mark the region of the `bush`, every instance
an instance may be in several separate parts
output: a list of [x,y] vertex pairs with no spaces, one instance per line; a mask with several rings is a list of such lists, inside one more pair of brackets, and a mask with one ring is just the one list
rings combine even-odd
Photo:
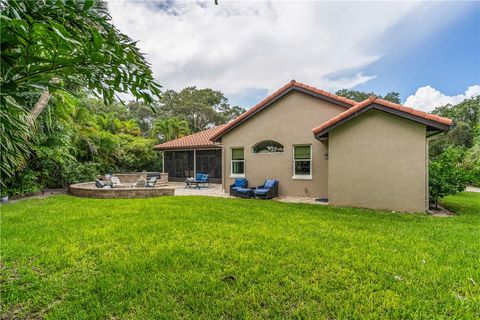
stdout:
[[64,186],[76,183],[91,181],[97,178],[100,173],[99,164],[91,162],[82,163],[78,162],[79,163],[74,163],[67,166],[65,168],[61,175],[62,181]]
[[26,195],[42,191],[44,189],[44,185],[39,182],[38,175],[35,171],[27,168],[21,172],[17,173],[11,177],[6,181],[6,188],[1,192],[11,196],[20,195]]
[[462,166],[464,152],[462,148],[458,147],[448,147],[445,151],[434,159],[429,162],[429,189],[430,203],[437,207],[440,199],[448,195],[452,195],[465,189],[468,178],[468,175]]
[[479,137],[475,144],[471,148],[466,151],[463,163],[463,166],[467,172],[467,180],[469,184],[476,186],[480,186],[480,139]]
[[142,171],[157,171],[161,170],[161,160],[160,153],[154,150],[155,140],[153,139],[148,139],[140,137],[134,137],[130,135],[122,134],[118,134],[121,153],[118,156],[116,163],[118,166],[119,171],[123,172]]

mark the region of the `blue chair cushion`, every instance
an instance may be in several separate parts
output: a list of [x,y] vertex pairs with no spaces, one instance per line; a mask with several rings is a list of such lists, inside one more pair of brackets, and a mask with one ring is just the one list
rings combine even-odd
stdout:
[[246,179],[242,179],[244,178],[240,179],[235,179],[234,186],[235,187],[244,187],[246,184]]
[[244,188],[242,187],[234,187],[230,188],[233,190],[237,190],[241,188]]
[[246,188],[240,188],[236,189],[237,192],[242,193],[246,193],[252,191],[252,189]]
[[264,183],[264,188],[273,188],[275,185],[277,181],[272,179],[273,180],[266,180],[265,185]]
[[268,188],[258,188],[260,189],[255,189],[254,192],[256,194],[260,194],[262,195],[267,193],[270,189]]
[[201,173],[197,173],[196,176],[195,181],[200,182],[208,182],[208,175],[206,174]]

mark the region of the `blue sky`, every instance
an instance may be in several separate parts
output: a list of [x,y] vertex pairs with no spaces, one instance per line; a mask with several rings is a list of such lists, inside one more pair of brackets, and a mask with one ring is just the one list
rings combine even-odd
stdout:
[[[366,69],[367,73],[378,74],[377,78],[357,87],[357,89],[383,93],[394,90],[401,93],[402,101],[406,99],[408,95],[414,94],[417,88],[430,85],[447,95],[455,95],[463,93],[468,86],[480,83],[480,2],[463,2],[456,5],[468,7],[465,12],[454,20],[443,25],[434,32],[412,48],[405,43],[409,39],[402,39],[397,50],[393,48],[389,53]],[[394,35],[400,38],[402,30],[396,30]],[[401,46],[408,46],[408,50],[402,50]]]
[[249,108],[292,79],[332,92],[342,88],[349,88],[383,94],[390,91],[398,91],[404,104],[428,111],[439,105],[458,102],[466,98],[480,94],[480,2],[299,2],[251,1],[247,2],[221,1],[219,6],[214,6],[213,1],[193,2],[114,1],[109,4],[114,24],[139,43],[141,50],[145,53],[157,79],[165,88],[179,90],[187,86],[207,87],[223,91],[233,104]]

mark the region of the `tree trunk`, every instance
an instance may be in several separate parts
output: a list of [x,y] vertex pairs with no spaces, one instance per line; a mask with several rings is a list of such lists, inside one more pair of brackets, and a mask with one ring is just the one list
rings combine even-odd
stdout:
[[32,117],[32,120],[36,120],[47,104],[50,99],[51,96],[47,88],[42,94],[38,101],[36,103],[31,113]]

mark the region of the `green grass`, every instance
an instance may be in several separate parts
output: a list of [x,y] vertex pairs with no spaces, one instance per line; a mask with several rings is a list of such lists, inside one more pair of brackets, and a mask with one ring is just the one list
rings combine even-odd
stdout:
[[458,212],[458,216],[445,218],[416,214],[407,214],[250,200],[195,197],[165,197],[150,199],[118,200],[98,200],[61,196],[23,201],[1,207],[1,251],[2,255],[1,300],[3,318],[91,319],[96,318],[136,319],[163,318],[322,318],[330,319],[377,318],[471,319],[480,317],[480,194],[464,193],[444,199],[444,205]]

